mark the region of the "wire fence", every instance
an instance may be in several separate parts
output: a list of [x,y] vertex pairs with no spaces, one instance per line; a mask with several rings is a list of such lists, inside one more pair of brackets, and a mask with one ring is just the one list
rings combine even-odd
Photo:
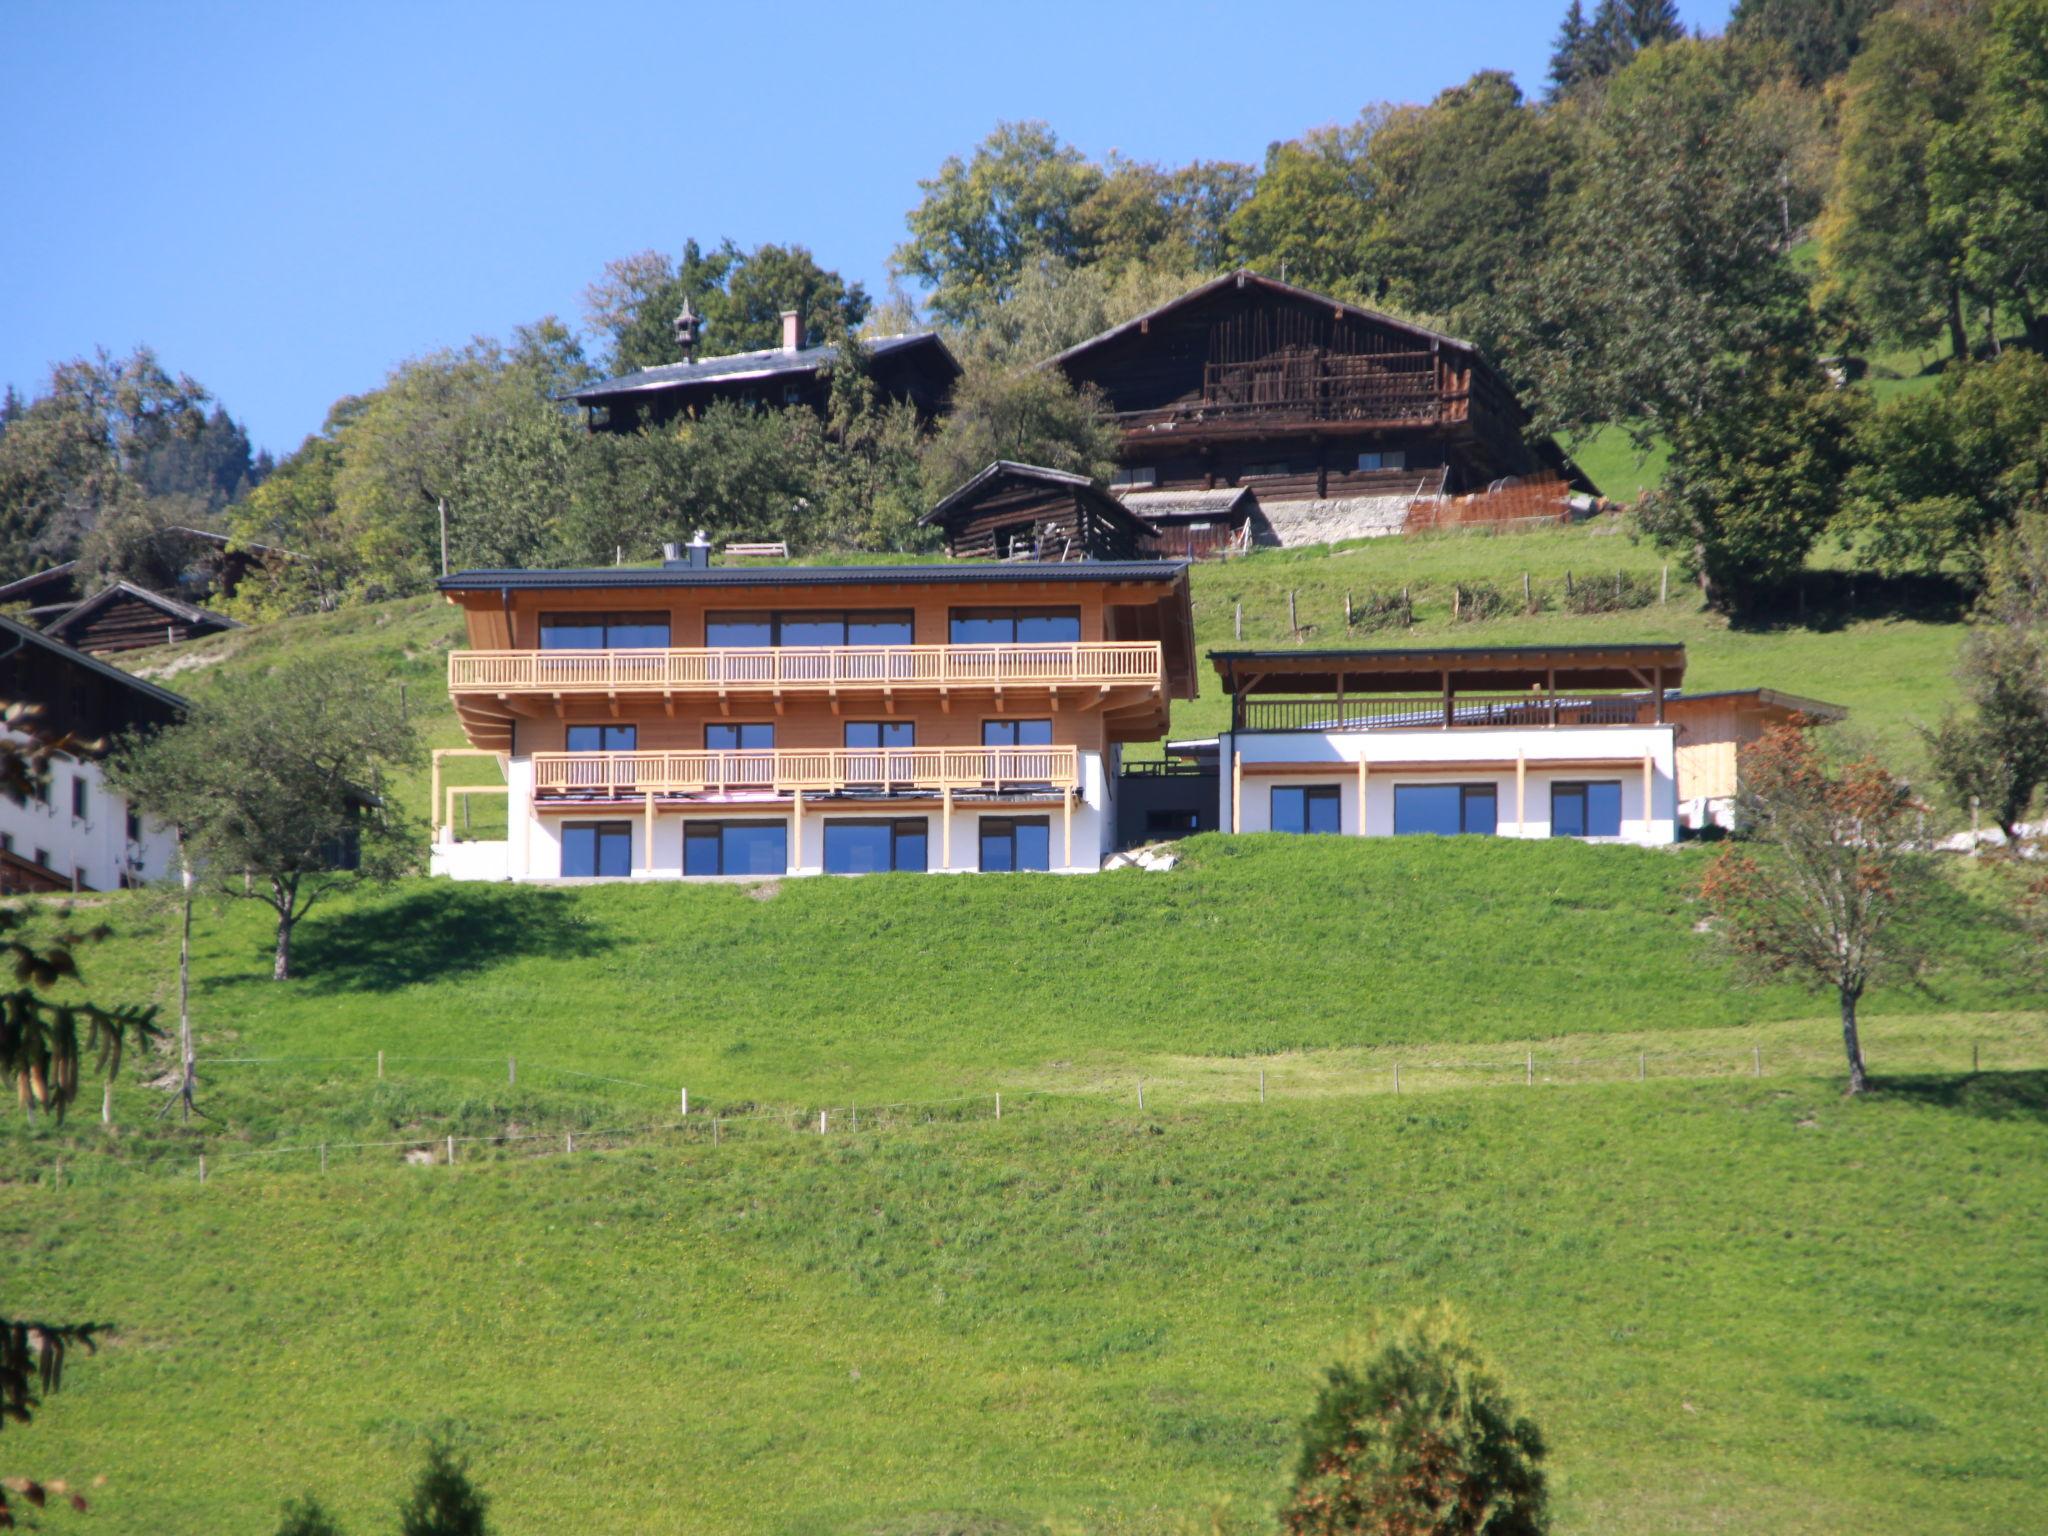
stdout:
[[[1265,1057],[1189,1059],[1156,1076],[1124,1071],[1068,1080],[1066,1086],[984,1092],[937,1099],[811,1106],[691,1105],[688,1090],[503,1056],[297,1055],[205,1058],[207,1067],[357,1065],[383,1079],[399,1066],[505,1066],[507,1084],[516,1086],[521,1074],[542,1073],[673,1097],[673,1115],[530,1130],[510,1121],[491,1132],[427,1131],[379,1139],[306,1141],[274,1146],[237,1145],[232,1135],[197,1140],[151,1157],[148,1167],[202,1182],[251,1168],[319,1171],[393,1164],[450,1168],[472,1163],[551,1157],[572,1158],[638,1147],[720,1148],[767,1142],[885,1134],[915,1126],[993,1122],[1051,1103],[1119,1103],[1146,1113],[1171,1109],[1479,1089],[1499,1090],[1775,1076],[1788,1084],[1841,1075],[1845,1063],[1838,1043],[1773,1039],[1733,1049],[1647,1049],[1591,1054],[1537,1052],[1454,1057],[1396,1048]],[[2041,1071],[2048,1063],[2048,1041],[2027,1029],[1992,1041],[1936,1034],[1884,1038],[1879,1045],[1882,1072],[1966,1079],[1987,1072]],[[58,1163],[27,1178],[53,1184],[97,1179],[94,1164]]]

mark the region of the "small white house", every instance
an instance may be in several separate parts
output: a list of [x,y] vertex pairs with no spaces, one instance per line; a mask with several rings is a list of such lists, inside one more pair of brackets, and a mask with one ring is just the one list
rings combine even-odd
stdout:
[[70,737],[74,745],[54,757],[39,793],[19,800],[0,794],[0,888],[35,890],[107,890],[151,880],[166,874],[176,855],[171,832],[139,816],[106,785],[100,762],[117,737],[129,730],[157,728],[181,718],[188,705],[183,698],[15,621],[0,617],[0,703],[35,705],[34,728],[45,739]]
[[1219,825],[1225,830],[1363,835],[1458,834],[1533,838],[1566,837],[1654,845],[1676,842],[1682,829],[1728,824],[1736,785],[1737,748],[1775,719],[1839,719],[1841,708],[1763,689],[1688,695],[1679,690],[1687,662],[1682,644],[1218,652],[1211,657],[1232,704],[1231,730],[1218,739]]

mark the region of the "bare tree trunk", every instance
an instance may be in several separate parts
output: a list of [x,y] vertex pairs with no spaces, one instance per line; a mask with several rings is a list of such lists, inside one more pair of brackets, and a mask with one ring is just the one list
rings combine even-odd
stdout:
[[1947,320],[1954,360],[1968,361],[1969,350],[1962,309],[1960,290],[1957,285],[1951,284],[1948,294],[1948,313]]
[[1844,986],[1840,991],[1840,1007],[1843,1035],[1849,1070],[1848,1095],[1856,1095],[1866,1091],[1868,1084],[1860,1046],[1856,1013],[1859,993],[1854,989]]
[[182,926],[179,965],[179,995],[180,1069],[179,1099],[182,1119],[189,1121],[196,1107],[196,1058],[189,1011],[190,956],[194,877],[182,837],[178,840],[182,894]]
[[281,911],[278,920],[272,980],[282,981],[290,978],[290,948],[293,920],[287,911]]

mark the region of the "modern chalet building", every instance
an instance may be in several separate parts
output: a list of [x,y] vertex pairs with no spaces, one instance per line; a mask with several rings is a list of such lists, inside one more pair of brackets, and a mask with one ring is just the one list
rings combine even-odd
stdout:
[[[564,397],[585,408],[588,427],[594,431],[629,432],[697,413],[722,400],[774,409],[801,407],[823,414],[827,404],[831,374],[840,354],[837,344],[808,345],[799,311],[782,313],[783,337],[780,347],[699,359],[694,356],[697,321],[687,310],[677,323],[677,340],[684,353],[683,361],[641,369],[573,391]],[[961,369],[937,333],[919,332],[864,340],[874,383],[882,399],[909,401],[926,420],[941,413]]]
[[104,890],[149,881],[165,873],[176,851],[171,832],[140,817],[105,785],[99,762],[116,737],[131,730],[153,730],[181,719],[189,705],[183,698],[11,619],[0,618],[0,699],[35,706],[34,729],[43,739],[73,738],[73,746],[54,760],[42,793],[19,801],[0,795],[0,890]]
[[[1356,532],[1397,531],[1404,509],[1417,497],[1480,490],[1504,478],[1552,475],[1588,491],[1593,488],[1551,439],[1527,439],[1528,412],[1472,343],[1242,269],[1207,282],[1174,300],[1062,352],[1048,362],[1076,385],[1098,389],[1121,430],[1119,490],[1142,496],[1249,488],[1258,506],[1215,497],[1213,510],[1228,518],[1261,517],[1261,535],[1287,543],[1322,541],[1356,523]],[[1187,520],[1205,507],[1184,499],[1132,504]]]
[[1422,833],[1594,838],[1648,844],[1676,842],[1681,827],[1727,826],[1737,783],[1737,749],[1769,723],[1802,717],[1818,722],[1842,718],[1842,708],[1761,688],[1684,694],[1685,650],[1681,644],[1652,644],[1474,648],[1228,651],[1210,656],[1231,706],[1230,730],[1213,745],[1185,744],[1182,753],[1216,763],[1220,826],[1226,830],[1380,835]]
[[440,589],[465,611],[470,647],[450,655],[450,692],[470,742],[505,765],[509,832],[502,843],[456,841],[437,778],[434,870],[463,878],[528,879],[857,873],[880,870],[1096,870],[1113,843],[1120,745],[1162,735],[1171,699],[1193,698],[1197,685],[1185,564],[1151,561],[826,567],[711,567],[702,539],[658,568],[469,571],[442,579]]

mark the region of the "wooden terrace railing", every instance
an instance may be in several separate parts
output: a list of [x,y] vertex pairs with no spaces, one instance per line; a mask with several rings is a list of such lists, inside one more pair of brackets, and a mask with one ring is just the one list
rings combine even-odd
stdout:
[[1655,723],[1655,700],[1639,695],[1557,695],[1519,693],[1498,695],[1454,694],[1449,697],[1425,694],[1287,699],[1237,698],[1233,705],[1233,729],[1246,732],[1347,731],[1492,727],[1627,726]]
[[716,751],[540,752],[533,754],[535,793],[544,796],[599,796],[617,798],[647,794],[875,790],[891,792],[1026,789],[1069,790],[1080,786],[1078,752],[1072,746]]
[[1427,424],[1462,418],[1467,392],[1450,387],[1432,353],[1361,354],[1285,354],[1250,362],[1205,364],[1201,397],[1154,409],[1120,412],[1117,420],[1127,428],[1181,421],[1225,422],[1242,418],[1281,418],[1304,421],[1365,421]]
[[1162,648],[1158,642],[1086,642],[1050,644],[579,650],[487,650],[451,652],[448,683],[453,692],[771,692],[795,689],[1100,685],[1164,686]]

